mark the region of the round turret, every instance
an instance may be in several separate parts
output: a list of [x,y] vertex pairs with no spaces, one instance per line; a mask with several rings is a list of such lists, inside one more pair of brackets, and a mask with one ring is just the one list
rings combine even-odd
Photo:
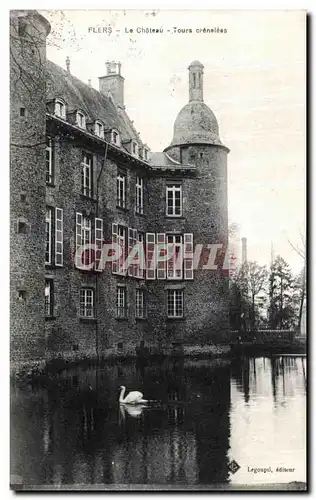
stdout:
[[221,141],[219,135],[219,129],[216,117],[209,107],[203,102],[203,74],[204,66],[198,61],[193,61],[189,66],[189,103],[184,106],[179,113],[175,121],[173,138],[171,143],[165,150],[179,146],[191,144],[207,144],[225,147]]

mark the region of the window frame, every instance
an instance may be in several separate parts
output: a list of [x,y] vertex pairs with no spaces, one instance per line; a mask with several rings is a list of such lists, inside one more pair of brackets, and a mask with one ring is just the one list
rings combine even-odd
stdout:
[[54,183],[54,154],[53,156],[54,150],[53,152],[54,146],[53,139],[50,137],[46,137],[46,184],[51,185]]
[[[46,206],[45,221],[45,265],[52,265],[52,250],[53,244],[52,237],[53,233],[52,229],[53,219],[53,208],[49,206]],[[48,253],[48,260],[46,259],[47,255]],[[47,223],[48,225],[48,232],[47,229]],[[48,245],[48,249],[47,251],[47,247]]]
[[[84,151],[82,152],[81,167],[81,194],[89,198],[93,198],[93,154],[89,152]],[[91,161],[86,162],[87,158]],[[86,182],[88,178],[88,183]],[[88,176],[87,174],[88,171]]]
[[79,128],[84,129],[86,129],[86,114],[81,110],[77,110],[76,113],[76,124]]
[[[179,247],[178,255],[173,249],[172,255],[172,259],[167,260],[166,271],[166,276],[167,280],[183,280],[183,244],[184,238],[182,234],[166,234],[166,245],[173,245],[173,247]],[[181,259],[181,267],[177,268],[176,264],[179,256]],[[169,273],[171,269],[173,272],[170,277]],[[175,241],[178,237],[181,241]],[[173,241],[168,241],[171,239]],[[178,276],[177,274],[178,271]]]
[[[45,278],[45,296],[44,294],[45,300],[45,318],[52,318],[54,315],[54,283],[53,279],[49,278]],[[49,293],[50,294],[46,295],[46,290],[48,286]],[[46,297],[48,297],[48,301],[47,302]]]
[[[142,250],[143,256],[144,258],[145,248],[145,233],[141,231],[137,231],[137,243],[140,245],[142,245]],[[140,279],[145,279],[145,269],[144,267],[140,265],[141,266],[136,266],[136,277]],[[141,262],[145,261],[143,260],[145,259],[141,259]]]
[[[119,319],[127,319],[127,290],[125,285],[118,285],[116,291],[116,318]],[[122,301],[123,305],[118,305],[121,303],[121,299],[123,299]]]
[[[127,188],[126,190],[127,182],[127,177],[126,173],[122,172],[118,172],[116,178],[116,205],[117,207],[122,209],[126,209],[127,205],[126,200]],[[122,185],[122,190],[121,187],[121,183]],[[122,191],[122,195],[121,197],[121,193]]]
[[142,215],[144,214],[144,178],[138,175],[136,176],[135,191],[135,202],[136,200],[135,207],[135,213]]
[[[145,319],[146,315],[145,302],[145,293],[144,289],[136,288],[135,293],[135,318],[138,319]],[[141,301],[137,300],[141,297]]]
[[[94,288],[86,286],[84,286],[80,288],[79,297],[79,317],[83,319],[94,319],[95,317],[95,292]],[[90,294],[91,298],[91,305],[88,305],[88,293]],[[87,314],[88,308],[91,313],[90,315]]]
[[121,147],[121,139],[120,132],[116,129],[112,129],[111,132],[111,143],[119,147],[120,145]]
[[[184,317],[184,290],[182,289],[167,289],[167,318],[170,319],[183,319]],[[177,295],[180,294],[181,298],[181,315],[177,314],[176,315],[177,309]],[[172,299],[172,310],[170,314],[169,304],[170,304],[169,298],[172,293],[173,298]]]
[[[55,266],[60,267],[64,266],[63,265],[63,209],[56,207],[55,210]],[[59,252],[58,248],[58,244],[62,245],[61,246],[61,250]]]
[[143,159],[144,161],[148,161],[149,152],[148,148],[144,148],[143,151]]
[[[174,217],[178,218],[183,216],[183,187],[181,182],[175,182],[169,181],[171,182],[167,182],[166,187],[165,193],[166,199],[166,204],[165,215],[168,217]],[[176,192],[180,192],[180,204],[179,213],[176,213]],[[171,204],[172,209],[172,213],[169,213],[169,193],[171,193],[172,205]]]
[[[54,104],[54,115],[60,118],[65,120],[66,118],[66,104],[62,99],[58,98],[56,98]],[[59,105],[59,111],[57,111],[58,107]]]
[[[64,232],[63,209],[59,207],[54,207],[46,205],[45,218],[45,266],[63,267],[63,254]],[[47,260],[47,255],[49,256],[49,260]]]
[[132,140],[131,143],[131,153],[134,157],[138,158],[139,156],[139,146],[137,142],[138,141]]
[[[94,132],[96,136],[102,139],[106,138],[105,137],[104,130],[104,126],[102,122],[98,120],[96,120],[94,126]],[[100,128],[100,135],[97,131],[97,127],[99,126]]]
[[116,223],[112,223],[112,243],[120,246],[123,250],[118,260],[112,260],[112,274],[116,274],[118,275],[125,276],[126,274],[126,269],[123,268],[126,259],[127,251],[128,227]]

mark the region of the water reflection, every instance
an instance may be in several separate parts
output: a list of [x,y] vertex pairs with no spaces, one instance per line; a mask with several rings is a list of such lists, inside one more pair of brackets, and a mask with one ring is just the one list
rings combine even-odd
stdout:
[[[49,389],[11,387],[11,473],[22,477],[24,484],[197,484],[224,483],[228,481],[250,483],[257,479],[245,475],[243,470],[248,462],[264,457],[269,460],[284,450],[289,460],[304,460],[305,426],[303,411],[305,407],[305,359],[271,359],[245,359],[231,364],[227,361],[179,361],[147,366],[132,363],[110,364],[98,369],[94,367],[63,372]],[[154,404],[131,406],[118,404],[119,385],[127,385],[129,390],[140,390],[147,398],[155,400]],[[289,444],[287,425],[294,423],[291,414],[299,402],[301,409],[294,419],[297,432]],[[229,471],[228,464],[234,458],[242,467],[234,477]],[[296,475],[293,480],[303,480]]]
[[[231,481],[239,484],[275,482],[305,481],[306,475],[306,379],[306,358],[281,356],[269,359],[260,358],[244,359],[243,366],[236,364],[232,370],[232,377],[231,391],[232,405],[230,415],[231,424],[230,457],[238,462],[242,467],[235,476],[231,476]],[[248,467],[269,467],[273,470],[269,475],[249,473]],[[277,472],[277,467],[294,468],[293,472],[283,475]]]

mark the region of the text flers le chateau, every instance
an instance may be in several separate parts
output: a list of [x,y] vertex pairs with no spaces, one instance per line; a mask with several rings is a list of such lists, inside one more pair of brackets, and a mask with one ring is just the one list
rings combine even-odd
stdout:
[[227,29],[225,28],[214,27],[214,28],[203,27],[199,28],[189,28],[173,27],[169,29],[161,28],[163,27],[157,28],[152,28],[140,26],[136,28],[131,28],[125,27],[125,33],[130,34],[135,33],[139,34],[162,33],[182,34],[203,33],[227,33]]

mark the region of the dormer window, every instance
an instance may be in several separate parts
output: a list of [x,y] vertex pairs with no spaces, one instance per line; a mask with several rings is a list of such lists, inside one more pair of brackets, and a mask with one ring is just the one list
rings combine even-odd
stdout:
[[143,151],[143,159],[146,161],[148,161],[148,154],[149,152],[147,148],[144,148]]
[[76,116],[76,124],[81,128],[85,129],[86,127],[86,118],[85,114],[81,111],[77,111]]
[[62,119],[66,119],[66,106],[64,102],[62,100],[56,99],[55,102],[55,108],[54,112],[56,116],[62,118]]
[[95,124],[95,130],[94,128],[95,135],[96,135],[101,138],[104,139],[104,128],[103,124],[99,121],[96,121]]
[[111,142],[116,145],[119,146],[121,145],[120,139],[120,135],[118,131],[115,129],[113,129],[111,133]]
[[136,156],[137,158],[138,156],[138,144],[134,141],[132,141],[132,155]]

